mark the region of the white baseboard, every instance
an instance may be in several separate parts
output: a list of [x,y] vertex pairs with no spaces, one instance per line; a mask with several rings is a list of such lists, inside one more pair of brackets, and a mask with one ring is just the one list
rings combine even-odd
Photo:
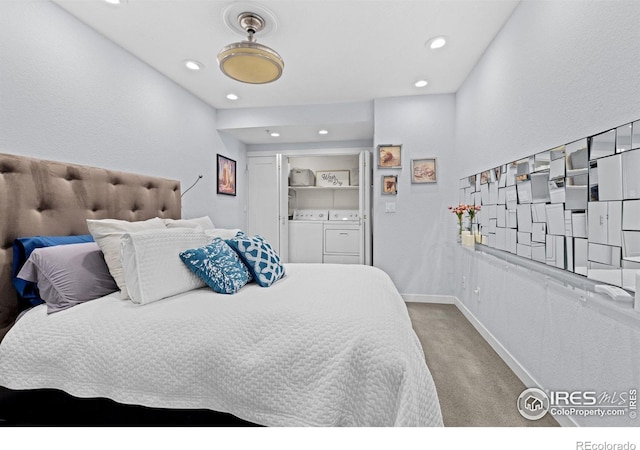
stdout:
[[[492,334],[489,330],[485,328],[482,324],[457,297],[453,297],[456,306],[469,321],[485,340],[496,352],[501,358],[523,383],[528,387],[537,387],[544,390],[539,384],[531,375],[509,352]],[[553,416],[562,427],[577,427],[578,425],[570,416]]]
[[401,294],[401,295],[405,302],[427,303],[444,304],[453,304],[457,297],[453,296],[433,295],[411,294]]

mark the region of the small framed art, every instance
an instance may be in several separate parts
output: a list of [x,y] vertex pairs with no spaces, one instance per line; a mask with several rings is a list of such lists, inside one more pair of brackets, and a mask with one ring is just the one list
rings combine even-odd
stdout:
[[436,158],[423,158],[421,159],[415,159],[411,160],[411,182],[415,184],[428,183],[437,183],[437,173]]
[[401,145],[378,145],[378,168],[401,168]]
[[217,157],[217,193],[227,195],[236,196],[236,161],[218,154]]
[[383,175],[382,178],[382,195],[397,195],[397,175]]

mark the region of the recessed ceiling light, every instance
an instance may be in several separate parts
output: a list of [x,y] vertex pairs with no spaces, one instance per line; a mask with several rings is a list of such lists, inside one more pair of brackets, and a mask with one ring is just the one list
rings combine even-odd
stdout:
[[281,135],[277,132],[272,132],[271,131],[270,136],[274,137],[278,137]]
[[318,131],[318,134],[322,135],[326,135],[328,134],[328,130],[324,129],[322,129]]
[[420,80],[416,82],[415,81],[414,85],[419,88],[427,86],[428,82],[425,80]]
[[121,0],[104,0],[105,2],[113,5],[117,5],[121,3]]
[[203,64],[197,61],[193,60],[185,60],[184,62],[186,67],[191,70],[197,71],[202,69],[205,68]]
[[239,97],[235,94],[231,93],[227,95],[226,98],[230,100],[237,100]]
[[431,39],[427,41],[425,45],[427,46],[431,49],[438,49],[444,47],[446,44],[446,38],[443,36],[439,36]]

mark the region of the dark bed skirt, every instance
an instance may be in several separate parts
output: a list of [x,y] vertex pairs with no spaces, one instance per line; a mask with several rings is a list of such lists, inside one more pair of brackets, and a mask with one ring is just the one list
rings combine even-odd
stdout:
[[0,426],[132,426],[145,427],[158,426],[167,427],[174,426],[185,427],[189,426],[210,427],[244,427],[258,426],[229,414],[208,410],[194,410],[151,408],[134,405],[124,405],[105,398],[78,398],[58,390],[48,389],[21,391],[0,387]]

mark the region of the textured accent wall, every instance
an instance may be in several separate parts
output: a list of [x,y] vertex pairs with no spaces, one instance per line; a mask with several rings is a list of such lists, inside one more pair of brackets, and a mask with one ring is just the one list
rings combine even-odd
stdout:
[[[634,1],[592,2],[523,0],[456,95],[456,137],[457,179],[512,161],[636,120],[640,115],[640,85],[637,78],[640,71],[640,3]],[[629,304],[621,305],[604,298],[590,298],[584,288],[572,289],[533,271],[521,270],[508,260],[485,257],[462,250],[462,255],[453,286],[458,298],[533,378],[545,389],[604,390],[629,389],[640,385],[640,359],[636,356],[640,338],[640,314],[634,312]],[[575,418],[579,425],[632,425],[628,419]]]

